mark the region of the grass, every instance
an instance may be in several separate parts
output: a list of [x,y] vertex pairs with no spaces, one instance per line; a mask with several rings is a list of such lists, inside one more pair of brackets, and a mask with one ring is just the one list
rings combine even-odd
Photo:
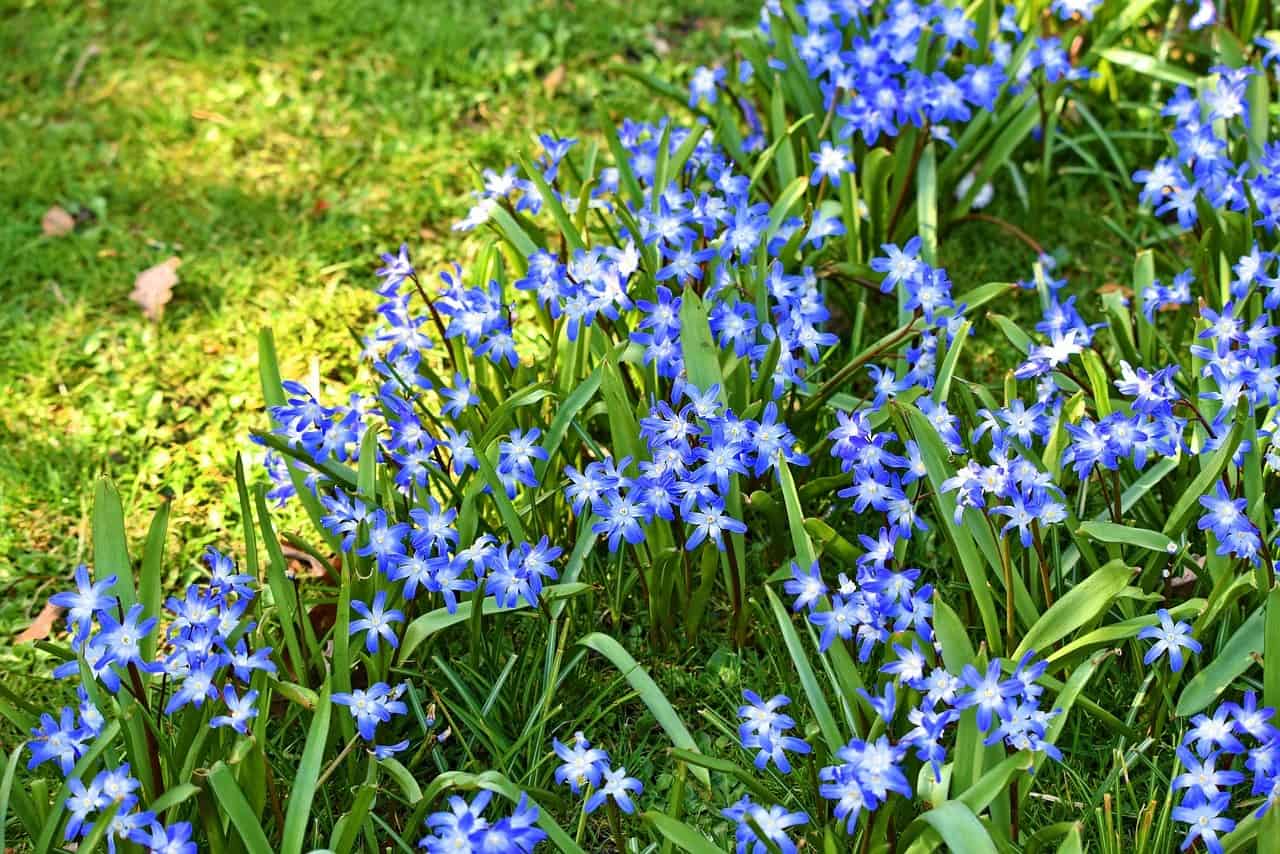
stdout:
[[[153,508],[171,495],[170,571],[190,574],[206,543],[238,544],[228,478],[235,452],[254,453],[247,430],[262,423],[254,343],[259,326],[274,327],[286,375],[315,377],[337,392],[353,377],[351,328],[363,329],[377,304],[369,286],[376,253],[409,240],[421,269],[469,257],[469,247],[448,228],[468,207],[474,168],[505,166],[513,146],[548,128],[565,135],[591,132],[596,102],[607,101],[615,115],[657,115],[651,96],[610,66],[629,62],[678,77],[694,62],[725,54],[729,29],[751,25],[757,5],[747,0],[596,2],[434,0],[428,4],[323,2],[285,5],[274,13],[238,2],[191,4],[20,3],[5,9],[0,44],[0,179],[0,447],[0,589],[0,637],[20,631],[76,563],[89,559],[89,498],[95,477],[108,474],[121,489],[132,534],[140,539]],[[136,274],[172,256],[181,257],[180,281],[160,323],[148,322],[128,297]],[[55,203],[81,218],[72,235],[43,237],[40,217]],[[0,644],[0,665],[12,681],[31,669],[31,648]]]

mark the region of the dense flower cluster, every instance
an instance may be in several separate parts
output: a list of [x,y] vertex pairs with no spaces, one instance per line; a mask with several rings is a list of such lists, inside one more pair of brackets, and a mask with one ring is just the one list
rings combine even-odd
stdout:
[[616,551],[623,540],[634,545],[644,541],[644,527],[657,519],[675,521],[678,512],[680,520],[691,527],[684,544],[691,550],[708,540],[724,550],[723,533],[746,533],[744,522],[725,514],[731,476],[762,477],[782,461],[805,466],[808,458],[795,449],[795,439],[784,423],[779,423],[776,403],[767,403],[759,420],[740,420],[720,403],[718,385],[702,392],[684,382],[677,385],[680,401],[659,401],[640,424],[640,435],[646,442],[650,459],[639,462],[637,478],[625,475],[631,459],[594,461],[581,472],[569,465],[565,471],[569,481],[564,494],[577,514],[589,506],[596,517],[592,530],[608,539],[609,551]]
[[[1211,713],[1204,713],[1194,716],[1177,753],[1182,772],[1172,779],[1172,789],[1181,793],[1181,802],[1172,812],[1173,820],[1188,825],[1182,848],[1190,848],[1198,839],[1211,854],[1220,854],[1224,849],[1219,835],[1231,832],[1237,822],[1224,814],[1230,808],[1233,788],[1248,780],[1250,796],[1262,798],[1253,815],[1261,817],[1280,801],[1280,731],[1270,722],[1276,712],[1272,707],[1259,707],[1256,693],[1245,692],[1241,703],[1225,702]],[[1248,774],[1231,767],[1241,760]]]
[[[255,624],[247,612],[256,595],[254,578],[237,572],[232,559],[210,548],[206,556],[210,577],[205,583],[189,586],[183,598],[171,597],[165,602],[166,624],[163,636],[157,638],[158,618],[145,616],[141,603],[125,607],[115,594],[118,578],[113,575],[94,581],[84,565],[75,570],[75,590],[54,594],[51,603],[65,609],[72,650],[78,655],[54,670],[59,679],[87,675],[93,680],[79,685],[79,708],[63,707],[57,719],[45,713],[31,737],[29,769],[51,761],[67,776],[105,726],[102,692],[130,695],[145,705],[154,701],[167,717],[177,716],[186,706],[199,710],[207,703],[220,707],[207,724],[245,734],[259,713],[257,691],[249,687],[255,671],[275,673],[270,647],[251,647],[249,643]],[[87,784],[73,777],[67,781],[71,791],[67,804],[71,817],[65,829],[65,839],[81,838],[90,831],[94,816],[117,804],[107,840],[113,852],[117,841],[129,840],[156,850],[193,851],[190,824],[161,825],[155,814],[142,808],[138,795],[141,784],[126,764],[101,772]],[[150,674],[164,675],[160,697],[148,701],[145,684]]]
[[[869,146],[912,127],[928,131],[932,137],[953,144],[953,130],[964,126],[977,112],[994,111],[1000,98],[1022,91],[1036,76],[1047,83],[1085,78],[1087,71],[1072,66],[1060,36],[1027,36],[1019,25],[1015,5],[1005,6],[998,25],[998,37],[980,46],[975,22],[961,6],[900,0],[881,5],[852,2],[809,2],[798,5],[804,28],[794,32],[779,0],[768,0],[762,11],[761,25],[778,57],[770,60],[770,68],[785,68],[788,62],[799,62],[820,93],[824,110],[834,110],[836,139],[862,138]],[[711,102],[725,77],[696,73],[691,93]],[[1094,3],[1057,4],[1059,13],[1065,21],[1077,12],[1087,17]]]
[[426,820],[430,834],[419,841],[419,846],[432,854],[454,854],[458,852],[492,852],[496,854],[528,854],[546,837],[546,833],[535,826],[539,816],[538,806],[529,803],[527,796],[523,794],[510,814],[492,822],[484,814],[492,798],[492,792],[482,790],[469,802],[458,796],[449,797],[449,809],[431,814]]

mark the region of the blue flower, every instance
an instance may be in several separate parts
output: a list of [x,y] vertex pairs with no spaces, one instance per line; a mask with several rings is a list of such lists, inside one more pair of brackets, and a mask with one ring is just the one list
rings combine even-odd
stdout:
[[553,750],[563,763],[555,770],[555,779],[558,784],[568,784],[573,794],[580,794],[581,788],[584,784],[596,789],[600,786],[603,774],[609,768],[609,756],[604,750],[591,747],[590,743],[581,732],[575,732],[572,746],[567,746],[557,739],[553,739]]
[[140,603],[131,606],[122,622],[117,622],[114,617],[104,612],[98,616],[102,630],[99,636],[107,649],[110,661],[122,667],[133,665],[144,671],[152,671],[154,667],[142,659],[140,643],[155,628],[157,621],[155,617],[142,618],[143,607]]
[[[784,854],[797,854],[797,846],[787,833],[790,828],[809,823],[808,815],[802,812],[789,812],[780,805],[774,805],[766,809],[752,802],[749,797],[744,796],[740,801],[721,811],[722,815],[736,823],[735,836],[738,854],[765,854],[774,848]],[[757,827],[759,833],[764,835],[764,841],[757,834]]]
[[1195,654],[1201,653],[1201,644],[1191,636],[1192,627],[1186,622],[1174,622],[1166,609],[1160,609],[1156,612],[1160,622],[1159,626],[1146,626],[1138,632],[1137,637],[1155,641],[1144,656],[1144,664],[1150,664],[1164,654],[1168,654],[1171,670],[1176,673],[1181,671],[1184,665],[1182,649],[1186,649]]
[[587,800],[584,809],[589,815],[610,799],[624,812],[629,814],[634,812],[635,806],[630,796],[631,791],[637,794],[643,793],[644,787],[638,779],[626,776],[626,768],[608,768],[603,771],[600,785]]
[[225,685],[223,693],[223,698],[228,710],[228,714],[215,716],[210,719],[210,725],[215,728],[224,726],[228,726],[243,735],[248,734],[248,722],[257,716],[258,710],[255,705],[259,694],[257,690],[248,690],[241,698],[237,695],[232,685]]
[[791,565],[792,578],[784,583],[785,592],[795,597],[793,604],[793,610],[798,612],[803,609],[814,610],[821,599],[826,596],[828,589],[821,575],[817,560],[812,563],[807,573],[800,568],[799,564],[793,561]]
[[816,165],[810,179],[811,185],[818,185],[824,178],[830,181],[835,187],[840,187],[842,174],[855,171],[854,165],[851,161],[848,146],[834,145],[825,140],[820,143],[819,151],[810,153],[811,160]]
[[106,592],[113,588],[117,581],[117,575],[111,575],[96,582],[92,581],[87,567],[82,564],[75,569],[74,578],[76,587],[75,591],[57,593],[50,597],[50,603],[67,610],[66,618],[68,631],[72,632],[77,643],[82,642],[88,635],[91,630],[94,617],[100,612],[109,612],[115,608],[117,600]]
[[1188,824],[1189,828],[1181,847],[1185,851],[1199,838],[1211,854],[1222,854],[1223,847],[1217,834],[1230,832],[1235,826],[1235,821],[1220,814],[1228,808],[1230,797],[1228,792],[1221,792],[1210,798],[1206,798],[1197,791],[1192,792],[1181,804],[1172,810],[1172,820]]
[[331,698],[332,702],[348,707],[351,715],[356,720],[358,731],[362,738],[371,743],[375,741],[375,731],[378,724],[390,721],[393,715],[402,715],[407,713],[407,705],[398,699],[406,687],[402,684],[394,688],[380,681],[365,690],[357,689],[349,693],[334,693]]
[[985,732],[990,729],[994,715],[1003,711],[1006,707],[1010,698],[1018,691],[1018,683],[1001,679],[1001,663],[997,660],[990,663],[985,674],[980,673],[973,665],[965,665],[960,678],[971,690],[959,696],[955,704],[957,709],[977,708],[977,723],[981,731]]
[[1202,758],[1197,757],[1184,747],[1178,747],[1177,755],[1183,766],[1185,772],[1174,777],[1172,784],[1173,790],[1190,789],[1189,794],[1198,794],[1207,800],[1216,796],[1222,788],[1228,789],[1244,780],[1245,776],[1241,772],[1216,769],[1216,762],[1220,753],[1215,751]]
[[393,624],[404,621],[404,613],[398,609],[386,610],[387,595],[384,590],[375,594],[371,607],[358,600],[351,600],[351,608],[361,615],[361,619],[350,621],[349,632],[353,636],[362,631],[366,632],[365,649],[371,655],[376,654],[379,648],[379,638],[383,639],[394,649],[398,647],[399,643]]
[[722,532],[739,533],[746,533],[747,528],[744,523],[726,515],[723,500],[716,498],[703,503],[698,509],[686,515],[686,521],[693,526],[693,533],[686,539],[686,549],[693,550],[704,541],[709,539],[714,542],[719,550],[723,551],[725,547],[722,537]]
[[74,711],[68,707],[62,707],[58,721],[47,713],[40,716],[40,726],[31,730],[31,738],[28,743],[31,754],[27,767],[32,769],[47,761],[55,762],[64,776],[69,775],[80,757],[84,754],[89,736],[77,723]]

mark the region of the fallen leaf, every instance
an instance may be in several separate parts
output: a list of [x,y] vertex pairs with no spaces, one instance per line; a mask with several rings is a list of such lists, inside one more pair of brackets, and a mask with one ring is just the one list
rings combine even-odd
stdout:
[[543,78],[542,83],[545,95],[549,97],[553,96],[563,83],[566,77],[566,67],[561,63],[554,68]]
[[1117,293],[1128,298],[1133,298],[1134,292],[1132,288],[1120,283],[1112,282],[1107,282],[1097,288],[1096,292],[1100,294]]
[[229,120],[224,116],[217,112],[201,109],[192,109],[191,114],[192,118],[201,121],[208,121],[217,124],[224,125],[229,124]]
[[54,237],[59,237],[70,233],[74,230],[76,222],[74,217],[60,206],[54,205],[46,211],[41,220],[42,230],[45,236]]
[[44,607],[30,624],[15,639],[15,643],[29,643],[44,639],[48,637],[54,625],[65,609],[51,603],[46,603]]
[[138,274],[130,298],[141,307],[143,314],[151,321],[158,322],[162,316],[165,304],[171,300],[173,287],[178,283],[177,269],[182,263],[181,258],[171,257],[165,261]]

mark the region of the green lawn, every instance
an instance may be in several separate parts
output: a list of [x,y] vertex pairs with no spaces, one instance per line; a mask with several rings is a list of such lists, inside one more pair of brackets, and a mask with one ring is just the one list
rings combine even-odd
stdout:
[[[153,508],[173,494],[169,567],[189,572],[209,541],[235,548],[239,538],[226,489],[235,452],[254,453],[247,430],[263,423],[255,354],[258,327],[273,326],[286,375],[316,377],[338,391],[355,367],[349,328],[364,329],[378,301],[370,292],[376,253],[408,240],[422,269],[469,257],[473,247],[449,231],[468,206],[474,168],[503,167],[539,130],[590,133],[596,102],[607,102],[614,115],[656,116],[663,106],[613,67],[628,62],[677,79],[694,63],[725,54],[731,29],[752,26],[759,5],[753,0],[582,2],[439,0],[421,4],[384,2],[299,4],[19,3],[0,7],[0,243],[0,590],[0,669],[9,674],[31,669],[30,650],[7,643],[88,552],[88,503],[95,477],[106,473],[121,487],[132,533],[141,537]],[[172,256],[181,257],[180,281],[160,323],[149,323],[129,297],[136,274]],[[43,237],[40,218],[55,203],[83,219],[73,234]]]

